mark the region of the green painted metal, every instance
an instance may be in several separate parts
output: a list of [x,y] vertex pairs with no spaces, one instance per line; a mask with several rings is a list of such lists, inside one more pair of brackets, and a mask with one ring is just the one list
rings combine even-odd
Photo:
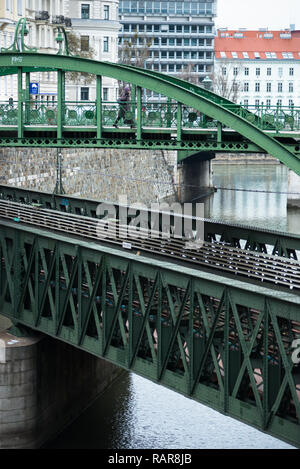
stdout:
[[37,52],[37,49],[33,47],[30,47],[25,44],[25,35],[26,37],[29,31],[27,27],[26,18],[20,18],[17,23],[15,29],[14,40],[12,44],[7,48],[1,48],[1,53],[11,52],[16,53],[33,52]]
[[[225,223],[217,220],[208,219],[204,219],[204,239],[209,242],[218,241],[223,241],[236,248],[243,249],[276,255],[293,259],[300,260],[300,235],[261,228],[245,225]],[[107,201],[77,198],[67,195],[60,195],[58,190],[53,193],[42,192],[28,189],[24,189],[5,185],[0,185],[0,200],[10,200],[16,202],[30,205],[34,204],[49,209],[61,211],[73,214],[97,218],[96,210],[99,204],[104,203],[111,203]],[[119,220],[121,211],[128,208],[127,206],[118,205],[111,202],[115,212],[115,218]],[[158,226],[161,230],[163,223],[161,212],[158,221]],[[151,226],[151,213],[149,210],[149,230]],[[174,217],[170,216],[171,227],[174,223]],[[196,230],[196,222],[194,218],[193,223],[193,229]],[[129,215],[127,221],[128,225],[132,219]],[[60,183],[59,170],[57,181]]]
[[[166,109],[167,117],[164,122],[172,121],[169,110],[171,100],[181,104],[183,117],[186,109],[188,122],[194,126],[199,121],[204,121],[206,127],[209,122],[221,123],[223,127],[233,129],[240,137],[240,145],[245,144],[245,140],[253,143],[263,151],[272,155],[298,174],[300,174],[300,163],[298,154],[292,151],[297,147],[297,142],[289,148],[283,145],[280,141],[258,127],[264,120],[245,109],[241,116],[241,106],[225,103],[219,104],[216,98],[212,99],[212,95],[208,93],[204,96],[204,92],[199,87],[191,86],[181,81],[171,80],[163,74],[154,74],[144,70],[131,67],[68,56],[58,56],[26,53],[15,55],[11,53],[3,53],[0,58],[1,69],[6,73],[8,68],[12,73],[21,68],[25,71],[31,70],[34,64],[41,69],[48,69],[59,70],[58,74],[68,71],[88,72],[97,76],[106,76],[130,83],[134,86],[153,90],[169,98]],[[65,114],[61,91],[60,78],[58,84],[58,97],[59,101],[57,109],[57,140],[50,135],[44,140],[40,134],[20,139],[24,127],[19,115],[17,123],[18,129],[18,140],[5,136],[0,139],[0,145],[37,145],[37,139],[41,147],[45,145],[54,146],[74,146],[73,140],[67,137],[67,130],[63,125]],[[85,146],[85,136],[87,146],[93,144],[98,147],[105,146],[110,141],[112,146],[119,146],[117,140],[111,138],[105,141],[97,139],[97,127],[95,122],[90,122],[95,118],[96,112],[89,112],[90,123],[95,129],[86,129],[85,135],[80,135],[80,145]],[[189,147],[182,145],[183,136],[182,127],[176,115],[177,124],[174,120],[174,130],[177,130],[177,136],[169,138],[168,144],[162,142],[162,148],[184,149]],[[131,137],[127,145],[136,148],[145,144],[145,148],[151,147],[151,138],[150,145],[142,130],[138,132],[143,136],[141,140],[136,139],[136,131],[132,132]],[[197,131],[193,139],[189,132],[190,149],[196,148],[201,152],[203,141],[198,145]],[[219,141],[223,133],[217,132],[214,144],[217,149],[224,143]],[[90,142],[86,131],[95,131],[95,138]],[[267,124],[272,130],[272,124],[268,120]],[[160,134],[159,144],[162,138],[164,134]],[[154,133],[160,133],[159,127]],[[226,139],[224,139],[226,152]],[[97,105],[93,103],[94,109]],[[155,112],[150,115],[154,117]],[[178,130],[180,139],[178,141]],[[255,117],[250,119],[250,115]],[[138,119],[143,119],[140,115]]]
[[16,224],[4,221],[0,230],[0,310],[17,325],[26,326],[49,335],[141,375],[294,445],[300,447],[300,368],[292,362],[293,341],[300,337],[300,296],[214,275],[183,266],[178,271],[178,266],[98,244]]

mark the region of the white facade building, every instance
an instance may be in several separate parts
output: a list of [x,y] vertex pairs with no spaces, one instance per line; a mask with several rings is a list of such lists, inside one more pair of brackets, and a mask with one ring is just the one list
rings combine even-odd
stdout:
[[275,106],[300,106],[300,31],[285,30],[281,31],[271,31],[265,30],[251,31],[243,30],[231,31],[223,29],[218,31],[215,41],[215,81],[218,80],[219,86],[215,91],[222,95],[222,87],[227,88],[227,98],[232,99],[235,94],[235,101],[251,106],[259,106],[264,105],[268,107]]
[[[31,47],[37,47],[39,52],[56,54],[59,48],[56,41],[57,31],[57,26],[63,26],[66,30],[78,35],[78,39],[85,47],[92,48],[94,52],[94,59],[101,61],[118,62],[118,35],[120,27],[118,20],[118,0],[95,0],[91,1],[67,0],[0,0],[0,47],[8,47],[13,43],[15,25],[20,18],[26,17],[29,30],[25,43]],[[36,98],[47,103],[55,102],[57,93],[57,81],[56,72],[40,72],[31,74],[31,82],[38,84],[39,93]],[[70,101],[95,99],[95,82],[85,83],[84,77],[73,82],[66,82],[66,99]],[[17,81],[15,76],[0,77],[0,101],[6,101],[11,97],[17,100]],[[103,100],[116,100],[118,87],[117,81],[104,76],[103,81]]]

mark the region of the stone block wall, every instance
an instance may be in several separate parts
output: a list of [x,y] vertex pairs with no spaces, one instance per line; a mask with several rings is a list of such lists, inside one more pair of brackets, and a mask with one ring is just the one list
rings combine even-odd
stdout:
[[[167,198],[176,198],[173,182],[176,178],[176,152],[103,149],[79,149],[62,149],[62,178],[65,192],[70,195],[92,198],[117,202],[119,195],[127,195],[129,203],[140,202],[147,204]],[[57,149],[16,148],[2,149],[0,151],[0,181],[5,184],[50,192],[54,190],[56,179],[56,167]]]

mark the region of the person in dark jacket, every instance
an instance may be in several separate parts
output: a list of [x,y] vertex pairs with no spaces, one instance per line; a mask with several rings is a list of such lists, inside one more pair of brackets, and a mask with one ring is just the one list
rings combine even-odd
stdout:
[[[121,119],[125,120],[125,115],[127,110],[128,111],[130,107],[129,108],[130,98],[130,88],[127,84],[124,88],[122,93],[119,99],[119,103],[120,105],[118,114],[117,118],[114,123],[114,127],[118,128],[118,123]],[[134,126],[133,122],[134,121],[131,120],[127,121],[132,129]]]

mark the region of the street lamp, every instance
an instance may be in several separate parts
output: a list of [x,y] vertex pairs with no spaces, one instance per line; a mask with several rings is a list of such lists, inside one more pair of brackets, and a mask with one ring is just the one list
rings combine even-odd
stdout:
[[203,84],[205,89],[208,90],[210,90],[212,85],[212,80],[208,77],[210,76],[206,76],[202,81],[202,85]]

